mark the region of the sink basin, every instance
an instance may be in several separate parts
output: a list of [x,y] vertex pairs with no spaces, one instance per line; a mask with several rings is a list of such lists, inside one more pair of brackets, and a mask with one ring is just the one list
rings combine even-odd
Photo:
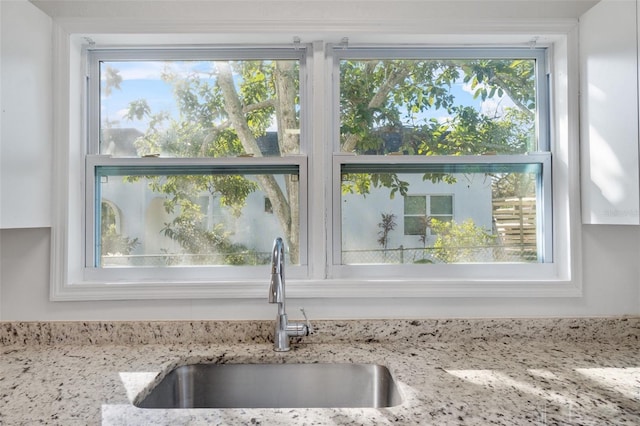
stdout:
[[139,408],[306,408],[389,407],[401,404],[402,400],[392,376],[386,367],[373,364],[332,363],[328,364],[194,364],[177,367],[171,371],[142,399],[133,403]]

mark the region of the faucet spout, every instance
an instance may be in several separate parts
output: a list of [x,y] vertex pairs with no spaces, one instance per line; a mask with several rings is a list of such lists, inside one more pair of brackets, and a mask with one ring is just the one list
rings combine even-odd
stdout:
[[281,276],[278,274],[272,274],[270,283],[269,294],[269,303],[284,303],[283,294],[283,286]]
[[271,278],[269,290],[269,303],[281,303],[284,305],[285,296],[284,295],[284,244],[282,239],[279,237],[275,239],[272,254],[272,259]]
[[307,336],[311,331],[311,327],[309,323],[289,322],[287,316],[285,308],[285,299],[284,256],[284,244],[282,238],[278,237],[274,242],[272,254],[272,261],[271,276],[268,299],[269,303],[273,303],[278,304],[278,310],[275,323],[274,340],[274,350],[280,352],[289,351],[290,347],[289,337],[294,336]]

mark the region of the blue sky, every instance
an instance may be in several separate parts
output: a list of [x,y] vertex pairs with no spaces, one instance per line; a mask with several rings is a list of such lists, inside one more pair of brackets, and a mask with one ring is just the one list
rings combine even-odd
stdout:
[[161,80],[161,74],[164,68],[164,62],[118,62],[107,64],[118,71],[122,79],[120,90],[114,89],[108,97],[103,97],[101,103],[101,113],[103,122],[107,119],[112,122],[119,121],[113,126],[126,128],[134,127],[141,131],[146,130],[146,123],[135,120],[131,121],[124,118],[130,102],[140,99],[146,99],[153,113],[166,111],[175,116],[178,112],[174,102],[171,86]]

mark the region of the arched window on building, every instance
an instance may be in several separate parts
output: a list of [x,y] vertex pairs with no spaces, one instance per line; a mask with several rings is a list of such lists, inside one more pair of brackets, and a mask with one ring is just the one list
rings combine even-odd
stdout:
[[116,205],[109,201],[103,200],[101,204],[101,260],[102,266],[111,266],[127,264],[128,260],[126,260],[139,243],[137,238],[132,239],[122,233],[121,212]]

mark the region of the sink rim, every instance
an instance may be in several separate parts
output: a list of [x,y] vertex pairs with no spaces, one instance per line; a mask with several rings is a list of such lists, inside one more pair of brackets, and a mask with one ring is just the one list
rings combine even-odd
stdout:
[[[250,361],[219,360],[176,363],[162,370],[132,401],[135,407],[142,409],[274,409],[293,408],[297,409],[368,408],[376,409],[397,407],[404,404],[405,400],[397,381],[388,366],[373,362],[325,362],[319,361],[303,362],[270,362],[266,360]],[[183,391],[186,386],[166,382],[180,380],[180,375],[186,370],[199,369],[212,370],[211,376],[224,372],[224,367],[234,367],[240,374],[230,374],[231,381],[225,382],[222,386],[240,386],[236,382],[241,375],[246,373],[238,369],[247,367],[255,372],[261,366],[270,367],[257,374],[262,375],[267,370],[277,372],[279,368],[308,370],[323,382],[327,373],[336,375],[340,370],[355,375],[351,379],[361,384],[363,377],[366,382],[364,388],[350,388],[353,384],[339,380],[330,384],[336,393],[345,392],[345,388],[349,388],[356,397],[348,397],[332,404],[326,402],[327,389],[321,385],[310,393],[316,398],[312,402],[300,405],[299,397],[314,385],[307,382],[303,391],[293,392],[296,396],[285,397],[279,404],[263,402],[274,397],[269,395],[273,384],[262,377],[265,382],[253,386],[261,391],[248,390],[251,396],[243,396],[231,403],[221,403],[220,399],[225,400],[230,398],[223,397],[203,405],[189,402],[190,396],[176,396],[176,387]],[[287,388],[294,384],[292,377],[299,377],[294,381],[299,388],[300,376],[282,376],[279,371],[276,378],[277,385]],[[180,404],[192,404],[184,406],[177,406],[177,401],[170,404],[151,403],[144,407],[150,397],[154,398],[169,397],[174,399],[182,397]],[[214,393],[222,391],[220,386],[211,384],[208,377],[204,385],[200,383],[200,391],[204,391],[203,386],[213,386]],[[188,391],[194,392],[190,399],[204,398],[187,386]],[[197,377],[189,377],[190,384],[197,385]],[[167,394],[152,397],[153,392],[163,392]],[[257,397],[261,403],[252,402]],[[331,370],[332,365],[339,370]],[[358,402],[363,398],[368,402]],[[280,382],[281,376],[284,381]]]

